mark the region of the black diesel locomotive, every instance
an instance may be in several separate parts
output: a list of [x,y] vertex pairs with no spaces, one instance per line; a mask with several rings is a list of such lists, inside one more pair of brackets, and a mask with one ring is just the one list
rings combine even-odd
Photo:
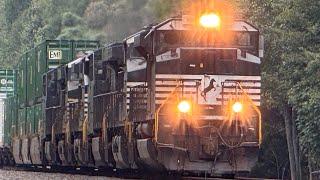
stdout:
[[[257,28],[244,21],[234,21],[218,28],[219,22],[214,14],[208,14],[201,21],[202,26],[194,24],[189,16],[174,17],[156,25],[148,26],[127,38],[121,43],[111,44],[94,52],[51,70],[43,75],[43,105],[44,123],[40,125],[42,129],[36,138],[29,137],[33,147],[21,149],[20,143],[13,143],[11,147],[16,164],[105,167],[121,169],[141,169],[145,170],[203,172],[215,174],[249,172],[256,161],[261,138],[260,89],[261,85],[260,64],[263,53],[261,37]],[[18,136],[14,141],[21,141]]]

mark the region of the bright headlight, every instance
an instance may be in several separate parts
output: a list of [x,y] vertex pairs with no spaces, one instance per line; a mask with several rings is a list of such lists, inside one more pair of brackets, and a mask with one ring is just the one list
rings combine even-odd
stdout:
[[232,109],[235,113],[239,113],[240,112],[243,110],[243,104],[239,102],[235,102],[232,107]]
[[213,13],[209,13],[211,14],[205,14],[201,16],[199,21],[201,26],[205,27],[206,28],[218,28],[220,25],[220,18],[217,14]]
[[178,105],[178,110],[182,113],[186,113],[190,111],[191,110],[191,106],[190,102],[189,102],[185,100],[181,101]]

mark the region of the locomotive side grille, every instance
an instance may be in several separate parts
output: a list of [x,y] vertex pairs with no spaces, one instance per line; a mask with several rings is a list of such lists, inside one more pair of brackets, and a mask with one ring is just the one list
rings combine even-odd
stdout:
[[134,121],[136,122],[139,121],[144,121],[146,116],[147,102],[147,87],[144,85],[140,85],[129,88],[128,91],[131,93],[128,93],[127,98],[127,107],[129,110],[129,118]]

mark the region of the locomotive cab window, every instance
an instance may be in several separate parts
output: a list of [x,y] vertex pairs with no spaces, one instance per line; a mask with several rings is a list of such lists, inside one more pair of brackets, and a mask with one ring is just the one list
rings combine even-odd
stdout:
[[194,45],[199,44],[199,38],[194,32],[190,31],[172,31],[168,30],[170,31],[161,31],[157,36],[158,47],[156,48],[157,50],[157,54],[160,54],[170,50],[174,48],[181,47],[196,46]]
[[234,40],[237,45],[242,46],[251,46],[251,38],[250,33],[246,32],[240,32],[235,35],[235,39]]

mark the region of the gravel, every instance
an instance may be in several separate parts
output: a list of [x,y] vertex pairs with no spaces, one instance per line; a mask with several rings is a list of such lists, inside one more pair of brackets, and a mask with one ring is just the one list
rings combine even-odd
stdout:
[[38,172],[20,171],[8,170],[4,170],[0,169],[0,180],[88,180],[106,180],[104,179],[113,180],[119,180],[118,178],[108,177],[104,177],[79,175],[75,175],[58,173],[50,173]]

